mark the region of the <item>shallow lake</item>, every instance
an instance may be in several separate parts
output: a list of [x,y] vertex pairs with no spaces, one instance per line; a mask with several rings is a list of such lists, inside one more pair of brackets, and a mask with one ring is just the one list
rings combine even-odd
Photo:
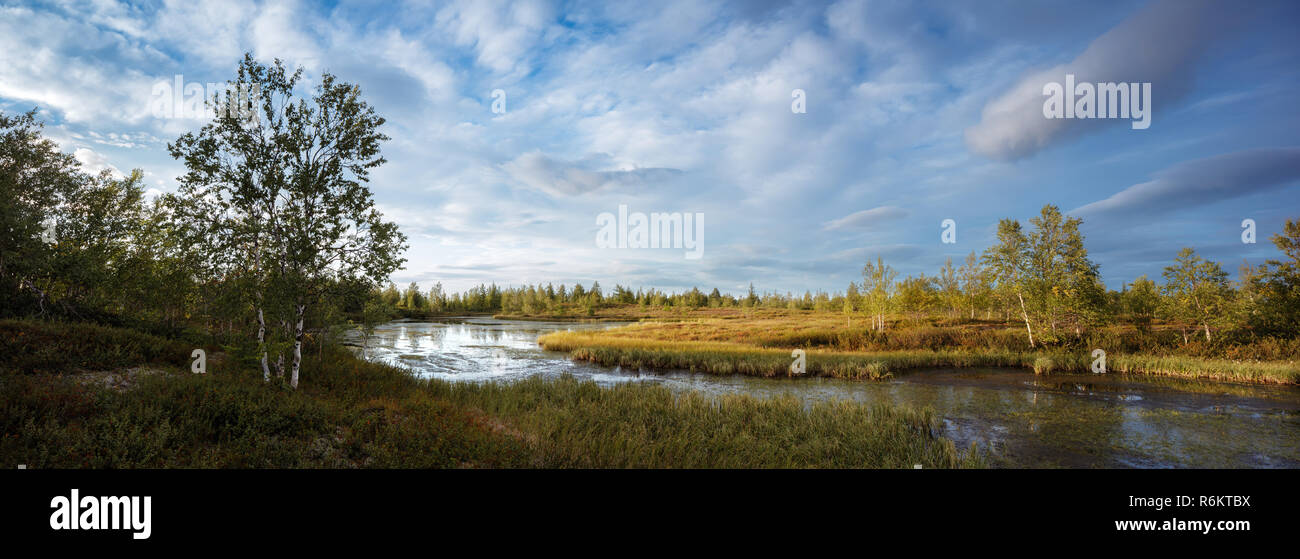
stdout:
[[569,374],[599,383],[650,382],[676,390],[694,390],[710,394],[742,393],[761,397],[790,395],[808,402],[837,398],[871,403],[886,402],[919,408],[930,407],[944,419],[945,434],[963,448],[973,444],[992,453],[994,465],[1009,467],[1129,467],[1300,468],[1300,389],[1117,375],[1038,375],[1018,369],[959,369],[910,371],[884,382],[811,378],[793,379],[697,374],[681,371],[634,371],[570,361],[564,353],[544,351],[535,343],[538,336],[552,331],[611,328],[620,324],[496,320],[488,317],[463,317],[424,321],[399,321],[380,325],[366,345],[367,358],[410,368],[418,375],[456,381],[507,381],[535,375],[550,376]]

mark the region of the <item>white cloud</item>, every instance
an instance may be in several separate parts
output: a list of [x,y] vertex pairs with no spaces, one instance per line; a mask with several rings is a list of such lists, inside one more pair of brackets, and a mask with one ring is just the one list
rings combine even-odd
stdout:
[[146,60],[154,58],[150,51],[116,33],[102,31],[91,25],[63,19],[53,14],[36,12],[26,8],[0,6],[0,52],[4,52],[4,61],[0,66],[0,97],[36,104],[42,108],[59,111],[70,122],[87,122],[104,118],[125,122],[136,122],[148,116],[149,89],[143,74],[135,68],[124,69],[98,61],[92,53],[110,49],[126,59]]
[[451,3],[437,14],[437,24],[451,32],[457,45],[473,47],[477,53],[477,62],[499,73],[509,73],[516,70],[526,73],[529,68],[530,51],[534,48],[553,18],[552,9],[547,3],[539,1],[525,1],[509,3],[478,0],[465,0]]
[[966,141],[972,151],[998,160],[1014,160],[1029,156],[1057,142],[1066,140],[1105,124],[1129,126],[1129,122],[1085,119],[1048,119],[1043,116],[1044,84],[1064,83],[1066,74],[1074,74],[1077,83],[1120,82],[1151,83],[1154,106],[1153,125],[1159,125],[1160,114],[1189,91],[1198,60],[1213,42],[1233,29],[1237,10],[1231,4],[1202,0],[1161,0],[1138,12],[1092,42],[1084,52],[1070,62],[1028,75],[985,105],[980,122],[966,130]]
[[[253,53],[260,60],[268,61],[274,58],[284,59],[291,65],[299,65],[314,69],[323,69],[322,48],[308,31],[328,25],[295,0],[285,0],[264,4],[249,23],[248,31]],[[343,49],[351,48],[355,45],[338,45]]]
[[90,174],[97,175],[101,172],[106,170],[110,172],[111,176],[119,179],[125,177],[118,168],[111,164],[105,156],[88,148],[79,148],[74,151],[74,156],[81,165],[83,170]]

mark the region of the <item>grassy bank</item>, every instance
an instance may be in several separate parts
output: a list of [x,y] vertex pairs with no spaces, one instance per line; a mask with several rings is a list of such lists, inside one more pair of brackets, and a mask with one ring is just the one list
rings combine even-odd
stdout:
[[909,468],[918,463],[928,468],[972,467],[984,465],[974,451],[958,451],[950,441],[939,436],[940,419],[931,412],[845,402],[818,403],[807,408],[795,398],[763,399],[738,395],[710,399],[694,393],[678,394],[657,385],[630,383],[607,389],[571,378],[549,381],[535,378],[515,383],[478,385],[430,383],[431,392],[507,420],[533,442],[539,464],[562,467],[701,468],[793,468],[816,467],[853,468]]
[[[992,345],[985,347],[960,345],[937,349],[881,349],[858,351],[817,350],[817,344],[773,347],[773,333],[764,331],[765,324],[747,332],[744,322],[697,321],[668,324],[641,324],[605,331],[559,332],[542,336],[538,341],[545,349],[569,352],[573,358],[611,366],[654,369],[680,369],[717,374],[772,376],[791,376],[792,350],[807,348],[806,374],[849,379],[884,379],[912,368],[1011,367],[1031,369],[1043,375],[1058,372],[1090,372],[1093,359],[1089,350],[1066,348],[1039,350]],[[1293,361],[1234,360],[1172,355],[1151,355],[1107,352],[1108,372],[1257,383],[1300,384],[1300,366]],[[904,332],[900,338],[915,337]]]
[[[234,363],[209,363],[209,374],[196,376],[187,370],[192,343],[142,337],[128,330],[12,320],[4,325],[0,377],[0,463],[35,468],[242,467],[363,467],[500,468],[523,467],[855,467],[886,468],[982,466],[981,458],[938,436],[939,420],[931,412],[851,403],[826,403],[806,408],[794,400],[766,400],[743,396],[709,399],[640,383],[608,388],[570,378],[476,385],[417,380],[405,370],[362,361],[340,347],[308,348],[301,389],[291,391],[277,381],[264,384],[256,367]],[[100,375],[117,374],[127,365],[137,372],[129,386],[109,387],[93,380]],[[84,346],[84,328],[124,343]],[[41,344],[14,341],[31,336],[40,331]]]

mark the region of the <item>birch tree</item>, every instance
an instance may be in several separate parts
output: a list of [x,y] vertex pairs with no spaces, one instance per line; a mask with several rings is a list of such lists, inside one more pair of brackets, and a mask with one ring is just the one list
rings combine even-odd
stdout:
[[1058,327],[1064,322],[1072,323],[1078,336],[1082,324],[1096,322],[1104,305],[1105,290],[1099,280],[1098,268],[1088,257],[1080,227],[1082,221],[1076,217],[1065,217],[1055,205],[1045,205],[1038,216],[1030,220],[1035,230],[1027,236],[1027,250],[1028,291],[1034,297],[1029,312],[1041,315],[1042,322],[1049,328],[1049,338],[1057,338]]
[[[405,237],[375,209],[368,183],[370,171],[385,162],[378,148],[388,138],[378,130],[385,122],[360,96],[360,89],[325,73],[309,99],[297,95],[302,69],[289,73],[279,59],[266,66],[245,55],[230,86],[252,92],[255,111],[250,115],[218,110],[216,119],[196,133],[187,133],[169,147],[173,156],[184,161],[188,172],[182,179],[177,214],[203,232],[212,258],[227,266],[242,267],[258,328],[258,343],[263,377],[269,379],[267,331],[267,313],[272,310],[279,334],[291,341],[293,356],[289,371],[289,385],[297,388],[301,366],[304,319],[308,307],[331,281],[381,280],[405,262],[398,256],[405,247]],[[282,352],[276,362],[277,374],[285,374]]]
[[[1200,258],[1191,248],[1184,248],[1180,252],[1173,265],[1166,267],[1163,274],[1166,283],[1164,288],[1170,304],[1171,317],[1183,325],[1190,324],[1202,326],[1206,341],[1211,341],[1210,325],[1225,316],[1231,301],[1231,292],[1226,273],[1218,263]],[[1185,343],[1188,337],[1184,328]]]
[[989,269],[996,281],[998,290],[1013,296],[1018,303],[1022,318],[1026,327],[1028,339],[1031,347],[1036,347],[1033,330],[1024,296],[1031,279],[1029,268],[1030,262],[1027,252],[1027,240],[1018,221],[1011,219],[1003,219],[998,224],[996,244],[987,249],[983,257],[985,266]]
[[960,281],[962,297],[963,301],[970,311],[969,315],[971,319],[975,319],[977,309],[987,306],[991,289],[990,288],[988,275],[980,264],[976,254],[973,250],[966,258],[964,263],[958,270],[957,274]]
[[845,314],[847,323],[846,327],[852,328],[852,318],[857,309],[860,304],[860,298],[857,285],[851,281],[845,294],[841,312]]
[[868,262],[863,269],[863,289],[866,306],[872,316],[874,330],[883,332],[885,328],[885,317],[888,312],[894,290],[894,285],[897,273],[893,268],[883,263],[883,258],[879,257],[875,263]]
[[1152,320],[1161,304],[1159,289],[1153,281],[1142,275],[1135,279],[1130,287],[1124,292],[1121,300],[1123,308],[1138,329],[1144,332],[1149,330]]
[[939,297],[945,310],[952,316],[960,316],[961,294],[959,275],[957,270],[953,265],[952,258],[948,257],[935,280],[938,290]]
[[925,316],[936,307],[942,296],[936,287],[936,281],[922,273],[917,277],[908,276],[898,283],[896,291],[897,307],[899,311],[909,316],[913,323],[920,324]]

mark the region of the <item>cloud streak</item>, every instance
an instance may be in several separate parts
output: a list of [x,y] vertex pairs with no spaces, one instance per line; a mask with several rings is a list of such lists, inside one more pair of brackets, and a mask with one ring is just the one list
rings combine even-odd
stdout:
[[823,230],[864,229],[878,229],[886,223],[905,218],[908,214],[907,210],[894,206],[883,206],[857,212],[828,222],[824,225]]
[[1148,215],[1202,206],[1226,200],[1270,191],[1300,181],[1300,147],[1282,147],[1245,150],[1181,163],[1158,173],[1153,180],[1131,186],[1107,198],[1077,208],[1068,213],[1082,216],[1115,215],[1138,213]]
[[557,196],[575,196],[607,188],[616,188],[632,186],[642,186],[668,180],[681,174],[680,170],[668,168],[636,168],[625,170],[590,170],[586,167],[608,158],[596,156],[572,163],[555,160],[536,150],[522,155],[502,166],[508,175],[526,186]]

